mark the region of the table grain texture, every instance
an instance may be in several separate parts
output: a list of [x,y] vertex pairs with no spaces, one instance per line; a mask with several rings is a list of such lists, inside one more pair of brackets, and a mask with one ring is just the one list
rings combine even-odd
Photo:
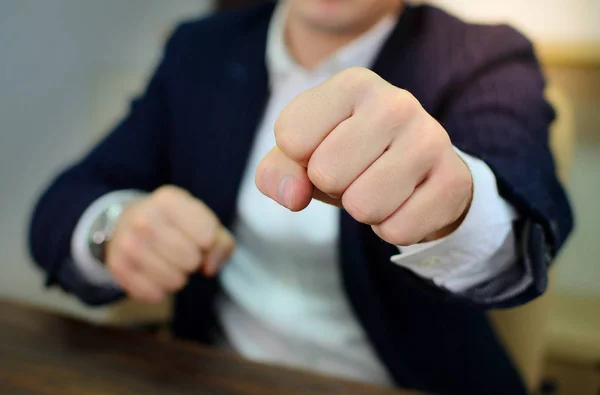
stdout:
[[270,394],[330,394],[417,395],[417,392],[385,389],[285,368],[250,362],[233,354],[190,343],[159,338],[136,330],[98,326],[47,312],[15,302],[0,299],[0,395],[66,395],[177,394],[251,395]]

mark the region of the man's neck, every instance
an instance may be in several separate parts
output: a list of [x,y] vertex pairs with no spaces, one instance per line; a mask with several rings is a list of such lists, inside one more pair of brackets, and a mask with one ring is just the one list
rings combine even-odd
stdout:
[[403,10],[403,6],[400,9],[396,8],[387,12],[355,29],[344,32],[338,31],[329,31],[312,26],[308,23],[289,14],[285,26],[285,38],[288,49],[298,64],[309,70],[314,68],[338,50],[354,40],[377,24],[380,20],[388,15],[393,14],[399,15]]

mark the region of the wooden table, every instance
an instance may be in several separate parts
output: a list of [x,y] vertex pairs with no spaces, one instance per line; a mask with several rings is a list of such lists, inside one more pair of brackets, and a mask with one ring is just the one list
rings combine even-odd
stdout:
[[409,391],[394,391],[272,366],[248,362],[234,355],[187,343],[158,339],[151,335],[132,330],[102,327],[47,313],[22,305],[0,300],[0,394],[28,395],[137,394],[158,394],[162,395],[187,394],[267,394],[271,395],[282,394],[382,394],[417,394]]

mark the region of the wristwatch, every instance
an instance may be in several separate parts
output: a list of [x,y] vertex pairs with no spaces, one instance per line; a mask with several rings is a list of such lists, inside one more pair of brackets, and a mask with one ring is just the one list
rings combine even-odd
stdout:
[[114,203],[102,211],[94,221],[88,233],[88,247],[90,252],[94,258],[103,263],[105,263],[106,246],[110,240],[114,232],[116,224],[124,208],[124,203]]

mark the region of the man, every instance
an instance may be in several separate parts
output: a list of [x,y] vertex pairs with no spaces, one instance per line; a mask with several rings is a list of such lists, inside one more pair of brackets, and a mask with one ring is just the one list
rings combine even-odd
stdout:
[[229,347],[250,358],[297,366],[385,385],[397,385],[441,393],[524,393],[523,384],[488,324],[484,310],[522,304],[541,294],[546,286],[546,270],[573,226],[569,206],[557,179],[546,139],[554,113],[543,98],[544,82],[529,42],[511,28],[468,25],[430,6],[411,7],[398,0],[293,0],[183,24],[174,34],[145,93],[134,104],[122,123],[79,162],[61,174],[40,200],[31,225],[31,246],[35,259],[48,273],[48,284],[56,283],[92,305],[113,302],[124,295],[148,302],[158,302],[170,293],[176,293],[172,331],[180,337]]

